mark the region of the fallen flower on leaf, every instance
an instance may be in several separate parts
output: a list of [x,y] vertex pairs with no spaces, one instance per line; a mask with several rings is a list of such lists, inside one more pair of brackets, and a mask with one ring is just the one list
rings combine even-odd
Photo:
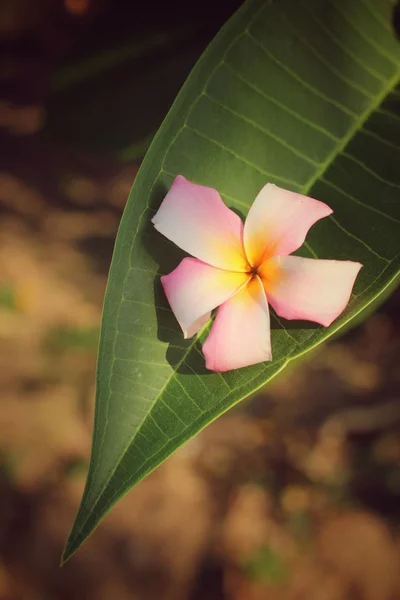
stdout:
[[348,303],[354,282],[362,265],[358,262],[314,259],[289,255],[302,245],[309,229],[317,221],[333,212],[326,204],[308,197],[268,184],[263,187],[250,209],[244,226],[239,216],[227,207],[215,189],[193,183],[178,174],[152,221],[156,229],[182,249],[194,257],[184,258],[175,270],[161,278],[165,294],[186,338],[194,336],[210,318],[212,309],[219,307],[209,335],[202,347],[208,370],[221,372],[243,367],[272,359],[269,308],[269,303],[280,317],[313,321],[327,327],[340,315]]

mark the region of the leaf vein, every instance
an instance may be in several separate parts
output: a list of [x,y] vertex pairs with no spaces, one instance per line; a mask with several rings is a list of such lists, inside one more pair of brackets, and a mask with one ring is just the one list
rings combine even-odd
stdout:
[[351,154],[343,151],[342,155],[351,160],[357,164],[372,176],[383,183],[384,183],[389,186],[397,188],[400,188],[400,184],[387,180],[374,171],[363,162],[361,161]]
[[392,29],[388,26],[387,22],[383,19],[381,14],[374,11],[369,3],[365,0],[361,0],[362,4],[365,6],[367,10],[373,17],[385,30],[390,32],[392,35],[393,33]]
[[371,131],[365,127],[362,127],[362,132],[369,136],[374,138],[384,144],[396,150],[400,150],[400,145],[398,145],[393,142],[391,142],[382,137],[374,132]]
[[316,48],[300,35],[298,31],[286,16],[282,9],[280,13],[285,21],[292,31],[294,35],[305,47],[309,49],[312,54],[330,71],[349,87],[362,94],[369,99],[373,99],[374,97],[369,90],[367,90],[362,86],[360,86],[352,80],[345,77],[341,71],[335,68],[331,61],[327,60]]
[[393,66],[397,68],[398,62],[398,57],[395,57],[392,53],[387,51],[384,47],[374,41],[371,37],[367,35],[356,25],[349,19],[347,14],[340,9],[338,5],[334,3],[336,10],[341,14],[343,18],[357,34],[369,44],[375,51],[379,53],[389,61]]
[[297,73],[285,65],[272,54],[266,50],[265,46],[252,34],[246,29],[246,33],[253,42],[256,45],[272,60],[277,64],[295,80],[298,82],[312,93],[324,100],[352,118],[356,118],[358,114],[353,111],[341,103],[332,99],[301,78]]
[[319,166],[320,163],[313,160],[308,157],[302,152],[293,146],[289,144],[282,138],[274,134],[270,131],[253,120],[238,112],[216,99],[206,92],[202,92],[209,100],[213,102],[219,106],[239,119],[247,123],[256,129],[267,135],[272,139],[276,141],[284,147],[292,152],[297,156],[309,163],[315,166]]
[[366,209],[376,213],[383,217],[384,217],[400,225],[400,221],[394,217],[368,204],[364,203],[360,200],[329,180],[321,176],[321,181],[328,185],[334,189],[353,202],[354,202]]
[[324,22],[320,20],[310,8],[306,4],[302,4],[302,7],[321,28],[330,39],[348,56],[356,63],[367,72],[372,76],[382,83],[386,83],[386,79],[377,71],[359,59],[357,55],[353,51],[348,48],[337,38],[333,35],[331,30],[327,28]]
[[292,185],[298,187],[299,183],[295,181],[281,176],[277,176],[263,169],[237,153],[220,142],[202,133],[187,124],[186,126],[188,129],[200,137],[206,140],[210,143],[222,149],[236,158],[236,159],[250,167],[264,175],[267,178],[281,181],[285,184]]
[[386,263],[389,263],[390,261],[373,250],[366,242],[359,238],[358,237],[343,226],[331,215],[329,218],[332,222],[346,234],[350,237],[354,239],[365,247],[373,254],[378,258]]
[[274,104],[289,114],[290,114],[299,121],[309,126],[315,130],[323,134],[328,138],[336,142],[339,138],[323,127],[301,115],[294,110],[290,108],[273,97],[268,95],[262,90],[242,76],[233,66],[226,62],[225,61],[225,66],[231,70],[237,78],[250,88],[263,97],[268,101]]

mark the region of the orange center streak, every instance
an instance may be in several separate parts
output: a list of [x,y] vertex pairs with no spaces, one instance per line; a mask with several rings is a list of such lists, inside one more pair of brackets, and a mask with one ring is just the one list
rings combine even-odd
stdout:
[[266,293],[271,290],[276,281],[279,276],[280,269],[278,265],[274,262],[270,260],[266,260],[260,264],[249,269],[248,274],[251,275],[252,279],[257,276],[260,277],[262,283]]

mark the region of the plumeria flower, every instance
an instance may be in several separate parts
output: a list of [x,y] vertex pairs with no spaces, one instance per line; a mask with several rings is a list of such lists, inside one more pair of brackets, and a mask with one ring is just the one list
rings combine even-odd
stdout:
[[261,190],[251,207],[244,226],[239,216],[227,207],[215,189],[192,183],[178,174],[152,221],[158,231],[192,256],[183,259],[176,269],[161,279],[166,296],[186,338],[194,336],[210,318],[212,310],[219,307],[210,332],[203,346],[207,369],[222,372],[243,367],[272,359],[269,306],[282,318],[310,320],[327,327],[340,315],[348,303],[354,282],[362,265],[358,262],[314,259],[291,256],[303,243],[309,229],[316,221],[331,214],[332,210],[320,201],[268,184]]

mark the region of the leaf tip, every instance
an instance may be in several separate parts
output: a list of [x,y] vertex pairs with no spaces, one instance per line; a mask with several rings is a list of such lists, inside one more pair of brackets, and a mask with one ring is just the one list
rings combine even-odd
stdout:
[[65,565],[69,560],[78,550],[87,538],[87,536],[82,537],[76,534],[75,528],[75,524],[70,532],[64,547],[61,557],[59,566],[61,567]]
[[66,543],[60,560],[59,567],[63,567],[76,551],[78,549],[69,536]]

